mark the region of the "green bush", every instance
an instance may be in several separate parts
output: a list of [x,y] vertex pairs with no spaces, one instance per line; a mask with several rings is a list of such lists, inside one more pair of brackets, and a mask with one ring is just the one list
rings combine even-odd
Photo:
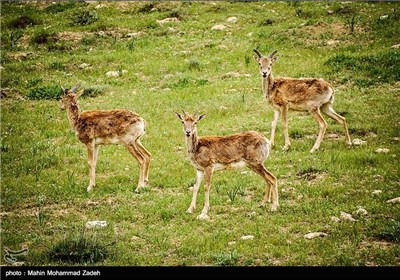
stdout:
[[48,6],[44,9],[45,12],[52,13],[56,13],[63,12],[65,11],[76,7],[77,2],[73,1],[70,1],[66,2],[58,2]]
[[393,221],[389,223],[383,231],[379,233],[378,237],[381,239],[391,242],[400,243],[400,221]]
[[106,258],[109,253],[108,250],[108,246],[111,244],[102,244],[95,235],[87,234],[83,230],[77,233],[71,233],[55,244],[50,247],[48,251],[48,257],[53,261],[64,263],[81,264],[93,264],[102,260]]
[[41,44],[46,44],[54,41],[54,32],[51,32],[48,30],[41,28],[32,36],[31,41],[32,43]]
[[30,26],[36,25],[41,23],[40,20],[37,19],[31,16],[26,14],[27,15],[22,15],[9,21],[6,25],[7,27],[15,29],[23,29]]
[[99,19],[98,15],[96,11],[86,10],[80,10],[82,11],[77,11],[74,13],[72,15],[70,19],[70,25],[75,26],[82,26],[89,25],[95,22]]
[[36,100],[44,100],[42,99],[49,100],[56,100],[60,99],[61,94],[61,90],[60,86],[43,86],[45,87],[41,87],[35,88],[28,93],[27,96],[29,99]]

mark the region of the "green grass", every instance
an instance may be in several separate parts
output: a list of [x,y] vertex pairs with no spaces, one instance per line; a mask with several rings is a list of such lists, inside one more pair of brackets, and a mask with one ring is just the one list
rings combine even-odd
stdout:
[[[162,2],[38,3],[2,3],[1,62],[1,88],[9,88],[7,96],[1,99],[1,251],[29,246],[29,253],[22,258],[26,265],[65,265],[88,264],[118,266],[174,266],[178,265],[255,266],[399,266],[399,205],[385,202],[400,195],[399,101],[400,50],[391,47],[400,43],[399,3],[303,2],[296,4],[273,2],[238,3]],[[365,145],[346,147],[342,127],[329,118],[326,136],[318,152],[309,154],[318,131],[318,125],[308,113],[289,113],[289,133],[292,145],[288,152],[282,151],[284,141],[281,121],[277,129],[274,148],[266,162],[267,168],[277,177],[280,207],[276,213],[258,207],[263,197],[264,185],[262,178],[251,172],[232,171],[216,172],[213,177],[210,199],[210,221],[195,220],[204,205],[204,194],[201,186],[196,209],[192,215],[185,213],[191,201],[190,187],[194,185],[195,171],[188,158],[181,125],[173,112],[180,111],[205,113],[206,117],[198,125],[198,135],[223,135],[256,129],[269,137],[273,112],[263,97],[258,69],[252,57],[254,47],[265,53],[278,50],[279,59],[274,65],[274,76],[307,77],[322,77],[334,86],[336,93],[334,109],[346,118],[351,136],[366,141]],[[60,87],[69,88],[79,83],[85,92],[79,101],[82,110],[123,108],[138,112],[146,120],[147,128],[141,143],[153,154],[150,169],[150,187],[137,194],[133,192],[137,185],[139,171],[136,161],[123,146],[105,146],[101,148],[96,173],[96,188],[87,194],[88,172],[86,149],[77,139],[68,122],[66,112],[59,109]],[[354,213],[360,206],[367,210],[367,216],[356,216],[357,222],[333,222],[331,216],[340,217],[340,212]],[[105,229],[85,230],[86,221],[105,220],[109,223]],[[316,231],[327,232],[326,237],[307,240],[303,235]],[[63,254],[69,250],[81,249],[71,262]],[[156,21],[175,16],[180,21],[160,24]],[[225,24],[225,31],[210,30],[215,24]],[[107,71],[120,71],[119,77],[106,77]],[[377,148],[389,148],[389,153],[376,153]],[[236,24],[225,21],[232,16],[238,17]],[[254,235],[253,240],[240,240],[243,235]]]

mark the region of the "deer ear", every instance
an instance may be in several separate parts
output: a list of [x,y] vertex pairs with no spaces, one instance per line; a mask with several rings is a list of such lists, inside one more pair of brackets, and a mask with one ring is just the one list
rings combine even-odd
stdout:
[[274,56],[271,60],[272,62],[276,62],[274,61],[278,60],[279,56]]
[[76,93],[77,90],[80,86],[80,84],[78,84],[72,88],[71,91],[74,93]]
[[61,85],[62,94],[66,94],[67,93],[66,89],[62,86]]
[[203,114],[197,117],[197,121],[199,121],[205,117],[205,114]]
[[256,54],[254,54],[253,57],[256,62],[259,63],[260,59],[260,57]]
[[176,116],[181,120],[183,120],[181,115],[179,113],[175,112]]
[[81,91],[80,89],[80,91],[76,93],[75,97],[76,99],[80,97],[84,92],[83,88]]
[[268,57],[272,59],[277,52],[277,50],[276,50],[272,52]]

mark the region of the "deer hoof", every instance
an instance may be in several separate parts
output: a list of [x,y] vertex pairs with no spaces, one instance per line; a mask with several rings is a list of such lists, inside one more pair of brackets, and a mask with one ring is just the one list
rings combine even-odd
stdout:
[[200,213],[202,214],[198,215],[196,219],[201,220],[208,220],[211,218],[205,213]]
[[193,213],[193,208],[189,207],[186,212],[186,213],[191,214]]
[[91,192],[93,190],[93,186],[89,186],[87,189],[87,192]]
[[290,145],[286,145],[281,149],[284,151],[288,151],[290,149]]
[[270,209],[270,211],[274,211],[273,212],[277,211],[278,206],[276,205],[272,205]]

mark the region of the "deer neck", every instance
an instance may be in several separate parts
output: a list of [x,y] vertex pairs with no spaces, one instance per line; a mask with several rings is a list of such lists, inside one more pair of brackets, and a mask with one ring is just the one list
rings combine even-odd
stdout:
[[195,131],[190,137],[186,137],[186,142],[189,155],[190,154],[194,153],[195,150],[197,146],[198,142],[198,139],[197,134]]
[[272,89],[274,80],[273,79],[272,70],[269,75],[266,77],[262,77],[262,88],[264,95],[267,99],[269,99],[271,90]]
[[80,109],[78,104],[76,103],[74,104],[70,104],[69,108],[68,106],[67,113],[68,119],[72,128],[75,129],[77,124],[78,119],[80,114]]

